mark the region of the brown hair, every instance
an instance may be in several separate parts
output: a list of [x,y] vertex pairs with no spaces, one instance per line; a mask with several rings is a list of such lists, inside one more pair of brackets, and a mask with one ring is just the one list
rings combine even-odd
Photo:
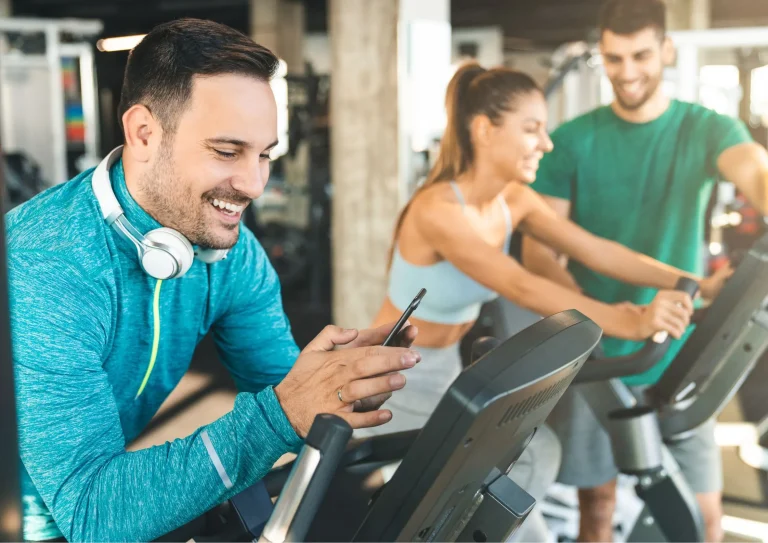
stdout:
[[194,77],[230,74],[240,74],[268,82],[278,70],[278,58],[271,51],[253,42],[250,37],[225,25],[206,20],[184,18],[161,24],[153,28],[130,53],[126,65],[118,112],[118,122],[122,128],[122,115],[135,104],[145,105],[159,120],[164,131],[174,133],[179,115],[188,104],[192,93]]
[[601,34],[607,30],[620,35],[630,35],[648,28],[654,28],[660,37],[664,37],[666,30],[666,6],[663,0],[607,0],[600,9],[598,26]]
[[516,99],[532,92],[543,92],[537,83],[527,74],[507,68],[499,68],[485,69],[475,62],[470,62],[462,65],[455,73],[448,85],[446,95],[447,124],[441,143],[438,157],[426,180],[415,192],[413,196],[400,214],[396,223],[389,261],[391,265],[395,244],[406,213],[411,203],[417,194],[435,183],[454,180],[469,169],[474,161],[474,149],[471,139],[470,124],[477,115],[484,115],[495,125],[501,124],[503,114],[514,110]]

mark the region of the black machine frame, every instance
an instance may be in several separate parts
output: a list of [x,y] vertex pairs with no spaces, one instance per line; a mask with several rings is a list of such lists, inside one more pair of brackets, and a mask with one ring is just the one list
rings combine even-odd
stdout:
[[[535,500],[506,476],[535,433],[580,370],[603,334],[597,325],[576,311],[567,311],[542,320],[504,342],[487,342],[474,353],[479,358],[456,379],[423,429],[365,439],[351,444],[339,459],[328,457],[326,464],[339,468],[329,495],[312,492],[312,473],[308,473],[307,458],[315,456],[320,487],[329,488],[321,448],[305,449],[293,465],[271,473],[264,482],[272,495],[283,488],[275,510],[260,539],[274,543],[285,541],[288,533],[296,540],[321,541],[335,540],[372,541],[504,541],[521,525],[535,504]],[[362,473],[366,481],[386,464],[402,460],[393,477],[371,497],[372,506],[363,505],[361,514],[339,504],[338,499],[350,499],[341,479],[346,472]],[[303,507],[315,516],[312,522],[297,517]],[[306,489],[303,496],[287,490],[298,486],[300,480]],[[358,490],[354,497],[357,502],[365,499]],[[308,505],[310,493],[315,495],[315,503]],[[307,527],[300,532],[293,529],[296,524]],[[284,511],[297,512],[288,519]]]
[[[584,384],[581,393],[598,419],[611,436],[614,458],[620,471],[639,477],[636,489],[645,506],[627,541],[701,541],[704,537],[703,521],[694,495],[681,475],[679,467],[667,448],[667,444],[687,437],[697,428],[720,413],[737,392],[768,346],[768,234],[754,244],[712,305],[701,313],[693,333],[657,384],[647,389],[641,402],[615,374],[610,380],[597,380]],[[580,377],[590,370],[588,362]]]
[[[543,320],[503,343],[462,373],[447,392],[412,446],[392,479],[384,488],[355,537],[355,541],[447,541],[456,540],[471,523],[465,513],[480,505],[482,493],[499,480],[508,481],[506,474],[521,454],[537,427],[541,425],[599,341],[602,333],[598,326],[576,311],[568,311]],[[490,541],[503,534],[486,533]],[[498,470],[494,478],[490,468],[495,466]],[[509,443],[510,447],[497,447],[498,443]]]

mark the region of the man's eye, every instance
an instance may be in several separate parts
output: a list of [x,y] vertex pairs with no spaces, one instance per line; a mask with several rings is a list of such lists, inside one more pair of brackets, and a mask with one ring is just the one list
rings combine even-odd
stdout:
[[262,154],[261,153],[260,158],[268,160],[272,159],[269,153],[265,153],[267,154]]
[[215,150],[216,153],[223,158],[231,159],[236,157],[236,153],[232,152],[228,152],[219,150]]

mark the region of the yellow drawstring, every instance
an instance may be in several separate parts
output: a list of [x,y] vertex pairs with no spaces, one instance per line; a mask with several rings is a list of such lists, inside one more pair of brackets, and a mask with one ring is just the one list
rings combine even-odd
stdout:
[[138,398],[142,393],[147,383],[154,366],[156,359],[159,345],[160,333],[159,297],[163,280],[158,280],[154,291],[153,308],[153,322],[154,332],[151,356],[148,368],[138,392],[135,398]]

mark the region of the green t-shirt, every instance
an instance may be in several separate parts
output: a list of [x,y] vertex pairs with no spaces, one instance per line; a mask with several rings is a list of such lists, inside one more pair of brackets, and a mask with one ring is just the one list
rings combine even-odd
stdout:
[[[704,274],[704,234],[706,210],[718,172],[717,159],[726,148],[752,140],[745,126],[739,121],[696,104],[672,100],[669,109],[658,118],[647,123],[630,123],[619,118],[609,106],[599,108],[560,126],[552,135],[554,150],[543,158],[533,188],[541,194],[570,200],[572,220],[593,234],[616,241],[634,250],[691,273]],[[629,302],[648,305],[656,294],[656,289],[635,287],[603,276],[572,260],[569,269],[586,294],[607,303]],[[624,379],[628,385],[644,385],[656,383],[680,349],[693,328],[681,341],[675,341],[662,361],[646,373]],[[605,337],[603,346],[607,357],[628,354],[640,349],[642,343]]]

